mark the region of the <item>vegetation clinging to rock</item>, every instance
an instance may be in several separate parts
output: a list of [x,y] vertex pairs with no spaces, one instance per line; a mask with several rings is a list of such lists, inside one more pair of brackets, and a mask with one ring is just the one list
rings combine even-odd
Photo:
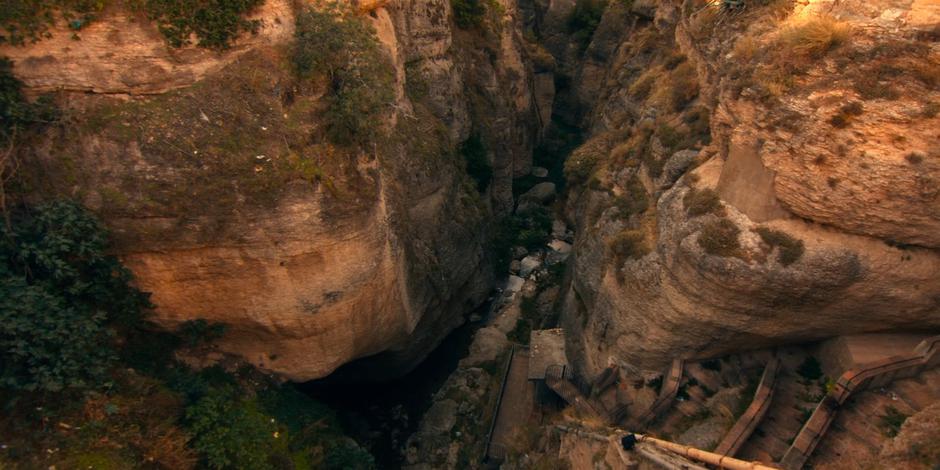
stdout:
[[690,216],[694,217],[722,211],[722,204],[719,195],[715,190],[708,188],[698,190],[694,188],[690,188],[683,200],[684,206]]
[[[0,432],[5,438],[0,464],[23,468],[137,468],[144,466],[179,469],[193,468],[199,459],[203,468],[374,468],[373,457],[342,435],[332,411],[286,385],[281,385],[247,366],[230,373],[217,365],[196,373],[174,359],[174,351],[181,346],[212,340],[218,329],[199,320],[180,330],[188,337],[144,329],[142,310],[150,305],[146,296],[129,285],[130,275],[114,258],[104,254],[108,249],[106,235],[97,220],[76,203],[56,202],[30,208],[18,208],[10,219],[15,223],[0,227],[0,371],[0,393],[3,397],[4,413],[0,415]],[[44,422],[68,423],[45,427]],[[44,452],[58,446],[63,452]]]
[[94,19],[104,7],[107,2],[100,0],[5,0],[0,7],[0,44],[7,43],[21,45],[29,41],[36,41],[48,36],[48,29],[54,22],[57,15],[62,17],[72,30],[78,30]]
[[829,121],[832,126],[839,128],[844,128],[849,126],[854,117],[861,115],[864,112],[864,108],[862,104],[858,102],[851,102],[841,107],[838,113],[835,114]]
[[638,259],[649,253],[651,249],[646,239],[645,233],[640,230],[623,230],[612,238],[608,243],[610,248],[614,254],[618,265],[628,259]]
[[459,150],[466,163],[466,168],[469,175],[476,183],[477,190],[482,193],[486,190],[490,183],[492,176],[492,167],[487,159],[487,152],[483,142],[478,134],[473,134],[465,141],[460,146]]
[[[131,4],[138,3],[152,21],[156,22],[158,28],[172,47],[182,47],[191,43],[191,36],[196,35],[200,47],[219,49],[228,48],[233,40],[240,34],[244,32],[256,33],[261,24],[260,20],[250,20],[244,17],[263,4],[264,0],[132,0]],[[105,3],[98,0],[99,5]]]
[[465,29],[482,26],[485,17],[486,9],[486,0],[451,0],[451,4],[455,22],[458,27]]
[[567,19],[567,24],[568,28],[576,42],[580,44],[582,48],[586,48],[599,24],[607,5],[607,0],[577,0]]
[[787,27],[780,34],[780,43],[790,53],[805,57],[818,58],[833,49],[849,41],[851,34],[851,29],[849,25],[831,16],[823,15],[814,15]]
[[565,160],[564,167],[564,173],[569,183],[574,184],[580,184],[588,181],[595,168],[602,158],[596,145],[586,144],[576,150]]
[[13,215],[13,224],[0,230],[0,354],[4,365],[0,374],[0,386],[28,390],[56,391],[68,388],[90,388],[101,382],[116,356],[112,328],[133,326],[139,319],[141,309],[149,305],[147,296],[130,286],[131,274],[114,258],[105,254],[107,235],[101,225],[78,205],[68,202],[55,202],[37,207],[33,212],[20,211]]
[[365,143],[380,135],[382,127],[381,118],[394,100],[394,72],[389,59],[376,38],[374,28],[353,13],[351,8],[334,3],[324,3],[315,8],[308,8],[297,14],[293,60],[295,70],[301,78],[311,78],[318,75],[327,77],[329,87],[327,116],[327,132],[332,141],[338,144]]
[[726,218],[720,218],[706,224],[702,229],[698,239],[698,243],[708,254],[725,257],[734,256],[740,248],[740,244],[738,237],[740,230],[732,221]]
[[22,93],[22,82],[13,75],[13,63],[5,57],[0,57],[0,141],[4,141],[19,129],[32,124],[50,122],[56,117],[57,111],[48,94],[41,97],[34,103],[30,103]]
[[772,247],[779,247],[778,260],[783,266],[788,266],[797,261],[803,254],[805,250],[803,241],[797,239],[782,231],[770,229],[766,227],[758,227],[756,231],[764,242]]
[[649,198],[645,188],[637,176],[633,175],[627,183],[624,194],[621,195],[616,199],[615,204],[621,217],[626,218],[632,215],[645,212],[649,205]]

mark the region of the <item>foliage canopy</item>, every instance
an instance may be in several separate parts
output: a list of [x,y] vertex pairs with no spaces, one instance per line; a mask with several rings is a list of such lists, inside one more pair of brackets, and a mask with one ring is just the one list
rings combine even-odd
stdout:
[[331,2],[323,2],[312,8],[306,9],[297,14],[293,58],[295,72],[303,79],[325,74],[329,85],[327,116],[327,134],[334,143],[341,144],[365,143],[379,136],[381,127],[381,117],[394,100],[394,72],[389,58],[380,45],[371,26],[355,14],[350,7]]
[[107,234],[97,221],[80,206],[70,202],[54,202],[36,207],[34,211],[19,211],[11,215],[11,226],[2,228],[0,234],[0,355],[3,359],[0,371],[0,385],[16,389],[54,391],[70,388],[90,387],[104,377],[115,356],[114,328],[129,327],[139,322],[141,310],[149,306],[148,297],[130,285],[132,275],[114,257],[106,255]]
[[216,49],[224,49],[229,47],[232,40],[244,32],[256,33],[261,24],[260,20],[250,20],[244,17],[263,4],[264,0],[137,0],[150,19],[156,23],[158,28],[172,47],[180,47],[190,44],[192,35],[198,37],[198,46]]

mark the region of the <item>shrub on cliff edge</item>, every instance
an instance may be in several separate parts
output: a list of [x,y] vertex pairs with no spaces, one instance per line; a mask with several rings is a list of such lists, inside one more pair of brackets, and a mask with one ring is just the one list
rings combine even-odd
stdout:
[[190,44],[193,34],[198,40],[198,46],[215,49],[226,49],[237,36],[245,32],[256,34],[262,22],[256,19],[251,20],[244,17],[263,4],[264,0],[132,0],[131,5],[139,8],[146,12],[149,19],[155,22],[159,30],[172,47],[181,47]]
[[456,25],[463,29],[468,29],[474,27],[479,27],[482,25],[486,11],[486,6],[483,0],[451,0],[451,4]]
[[722,204],[719,196],[717,192],[710,188],[699,190],[691,188],[683,199],[684,206],[689,216],[694,217],[714,213],[722,213]]
[[831,16],[825,15],[811,16],[795,24],[789,26],[780,33],[780,44],[789,52],[804,57],[817,58],[821,57],[831,50],[847,42],[851,35],[851,27],[846,23],[838,20]]
[[805,250],[803,241],[795,238],[784,232],[777,230],[773,230],[766,227],[760,227],[755,230],[764,242],[772,247],[779,247],[778,260],[782,265],[787,266],[797,261],[803,254]]
[[573,39],[584,49],[589,45],[595,31],[599,25],[604,11],[607,6],[607,0],[577,0],[567,19],[567,25],[569,30],[572,34]]
[[740,230],[732,221],[726,218],[720,218],[720,219],[710,222],[704,226],[698,238],[698,243],[708,254],[725,257],[733,256],[740,248],[738,237]]
[[325,75],[328,80],[326,123],[327,136],[335,143],[344,144],[365,143],[379,136],[382,124],[381,118],[394,100],[394,71],[389,59],[377,40],[374,29],[347,6],[327,2],[301,11],[296,18],[295,42],[292,55],[295,72],[302,78],[310,78],[317,75]]
[[5,0],[0,5],[0,44],[7,43],[15,45],[22,45],[27,42],[39,40],[49,36],[48,29],[57,17],[64,19],[72,31],[80,29],[96,18],[107,3],[101,0]]

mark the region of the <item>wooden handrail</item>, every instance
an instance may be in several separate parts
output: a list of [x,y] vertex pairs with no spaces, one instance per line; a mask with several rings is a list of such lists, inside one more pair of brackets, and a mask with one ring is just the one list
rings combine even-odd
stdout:
[[772,467],[767,466],[757,462],[750,462],[684,445],[671,442],[640,434],[634,434],[638,442],[643,442],[651,444],[657,447],[694,460],[708,464],[717,466],[718,468],[732,470],[777,470]]
[[869,363],[843,373],[831,391],[821,400],[788,449],[780,463],[783,468],[797,470],[802,468],[819,443],[831,424],[839,407],[853,394],[866,388],[877,380],[884,379],[887,383],[901,376],[913,376],[925,369],[940,365],[940,336],[934,336],[923,341],[916,346],[911,354],[904,356],[894,356]]
[[684,361],[680,359],[673,359],[669,372],[665,378],[659,395],[650,407],[641,415],[631,423],[633,427],[642,428],[651,422],[663,411],[669,406],[677,394],[683,373]]
[[770,360],[765,368],[750,405],[739,418],[716,448],[714,453],[733,457],[754,431],[768,410],[772,401],[776,377],[779,366],[779,360],[775,357]]

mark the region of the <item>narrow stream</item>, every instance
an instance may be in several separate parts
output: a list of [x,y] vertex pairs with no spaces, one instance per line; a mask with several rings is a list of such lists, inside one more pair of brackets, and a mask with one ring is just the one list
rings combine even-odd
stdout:
[[[396,469],[401,467],[403,461],[401,450],[409,436],[416,431],[422,417],[432,403],[432,397],[456,368],[459,361],[467,355],[475,332],[487,322],[485,317],[476,321],[467,321],[448,335],[437,348],[433,350],[423,362],[405,376],[386,382],[360,384],[338,384],[322,380],[314,381],[299,385],[300,390],[337,411],[342,424],[350,436],[369,449],[380,469]],[[487,302],[470,315],[485,315],[491,304]]]

